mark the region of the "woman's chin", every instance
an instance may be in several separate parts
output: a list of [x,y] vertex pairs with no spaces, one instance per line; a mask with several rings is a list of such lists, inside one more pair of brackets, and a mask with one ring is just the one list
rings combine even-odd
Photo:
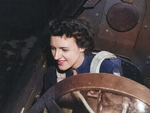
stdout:
[[65,71],[69,69],[69,68],[61,66],[58,66],[59,70],[61,71]]

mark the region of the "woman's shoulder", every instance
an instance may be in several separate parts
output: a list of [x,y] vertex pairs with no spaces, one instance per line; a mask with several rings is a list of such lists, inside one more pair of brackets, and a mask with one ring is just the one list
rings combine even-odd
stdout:
[[44,75],[44,84],[45,90],[47,90],[51,87],[56,83],[57,83],[57,82],[56,78],[57,80],[56,74],[56,70],[55,66],[51,66],[49,67],[48,67]]
[[96,54],[91,53],[87,55],[85,55],[85,59],[91,61],[94,57]]
[[55,75],[56,71],[56,67],[54,66],[49,66],[46,71],[45,74],[46,75]]

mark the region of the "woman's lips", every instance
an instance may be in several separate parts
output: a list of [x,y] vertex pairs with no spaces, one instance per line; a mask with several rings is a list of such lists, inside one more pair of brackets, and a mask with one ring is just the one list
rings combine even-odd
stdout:
[[59,60],[57,61],[58,65],[63,65],[65,61],[63,60]]

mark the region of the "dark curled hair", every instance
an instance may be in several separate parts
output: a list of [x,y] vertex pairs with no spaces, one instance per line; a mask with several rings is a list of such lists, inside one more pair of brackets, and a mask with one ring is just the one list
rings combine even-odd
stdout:
[[69,38],[74,37],[76,40],[76,44],[77,42],[78,47],[85,48],[86,48],[84,52],[86,54],[88,54],[93,51],[94,47],[94,43],[93,39],[94,33],[89,24],[89,23],[84,20],[80,19],[62,18],[64,19],[60,19],[52,20],[49,24],[50,35],[53,36],[63,36],[65,34],[67,38]]

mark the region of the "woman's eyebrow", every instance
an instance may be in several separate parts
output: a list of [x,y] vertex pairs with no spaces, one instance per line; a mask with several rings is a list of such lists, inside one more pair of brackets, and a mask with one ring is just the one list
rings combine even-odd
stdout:
[[60,47],[60,49],[68,49],[68,47]]
[[51,45],[50,45],[50,47],[55,47]]
[[[70,47],[58,47],[61,49],[68,49]],[[50,45],[51,48],[56,48],[54,46]]]

